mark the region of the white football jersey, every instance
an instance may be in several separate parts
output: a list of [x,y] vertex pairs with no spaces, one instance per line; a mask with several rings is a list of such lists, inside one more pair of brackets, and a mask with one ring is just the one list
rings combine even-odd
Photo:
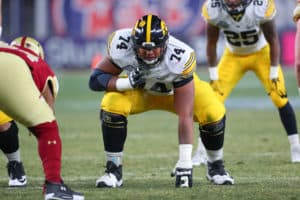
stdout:
[[255,52],[267,45],[267,42],[261,29],[260,25],[265,22],[271,20],[275,17],[276,11],[275,4],[273,0],[254,0],[247,6],[244,14],[236,17],[242,17],[239,21],[234,20],[230,15],[224,8],[222,4],[221,0],[207,0],[204,4],[202,8],[202,15],[205,21],[218,27],[222,30],[225,36],[226,45],[231,52],[238,54],[247,54]]
[[[153,66],[141,66],[145,73],[146,83],[144,89],[153,94],[158,95],[173,95],[173,84],[184,79],[191,77],[196,68],[196,59],[194,50],[186,44],[171,36],[170,35],[167,44],[167,48],[165,54],[163,58],[160,62]],[[138,61],[133,47],[133,43],[131,37],[131,33],[132,29],[120,29],[110,35],[109,39],[107,49],[108,54],[113,62],[119,67],[124,70],[130,71],[135,67],[142,65]]]

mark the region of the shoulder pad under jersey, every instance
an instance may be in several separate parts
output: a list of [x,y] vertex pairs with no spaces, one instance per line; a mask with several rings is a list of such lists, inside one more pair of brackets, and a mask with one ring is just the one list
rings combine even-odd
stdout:
[[275,16],[277,11],[276,8],[276,6],[274,0],[261,0],[257,1],[255,0],[248,6],[253,6],[254,8],[254,13],[255,17],[259,19],[260,23],[261,23],[272,20]]
[[133,44],[131,40],[131,30],[133,29],[121,29],[114,32],[109,36],[107,44],[107,53],[114,63],[121,67],[122,66],[127,64],[124,63],[123,62],[127,60],[128,61],[133,58],[134,58]]
[[214,24],[214,20],[215,22],[220,16],[222,9],[222,7],[221,0],[208,0],[206,1],[205,1],[202,7],[202,15],[205,21],[209,22]]
[[192,75],[193,73],[196,69],[196,56],[194,50],[189,46],[183,42],[177,39],[172,36],[170,36],[169,41],[166,52],[164,61],[165,61],[170,71],[175,74],[181,75],[185,77],[193,76]]

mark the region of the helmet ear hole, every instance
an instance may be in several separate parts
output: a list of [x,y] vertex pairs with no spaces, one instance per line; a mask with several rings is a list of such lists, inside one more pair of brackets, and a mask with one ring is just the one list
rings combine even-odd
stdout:
[[[131,36],[136,54],[138,48],[150,49],[155,48],[161,48],[163,49],[163,53],[158,57],[157,62],[153,63],[154,64],[162,60],[166,47],[169,36],[169,33],[165,22],[157,16],[155,15],[148,14],[139,19],[136,23],[134,29],[133,27]],[[137,56],[138,60],[140,61],[144,64],[149,65],[149,62],[146,61],[141,58],[139,58],[137,54]]]
[[14,46],[19,48],[36,56],[38,56],[44,59],[44,51],[42,46],[38,41],[33,38],[24,36],[14,39],[10,44],[12,46]]

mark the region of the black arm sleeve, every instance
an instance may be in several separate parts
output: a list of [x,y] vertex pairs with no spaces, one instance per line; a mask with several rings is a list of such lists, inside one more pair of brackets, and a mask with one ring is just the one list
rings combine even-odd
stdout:
[[90,76],[89,82],[89,86],[91,90],[96,91],[105,91],[107,89],[107,85],[110,79],[113,75],[105,72],[99,69],[95,69]]

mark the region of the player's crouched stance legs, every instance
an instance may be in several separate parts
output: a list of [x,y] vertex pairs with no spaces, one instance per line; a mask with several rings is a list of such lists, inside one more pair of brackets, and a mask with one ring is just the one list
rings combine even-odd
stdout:
[[[123,149],[127,134],[127,120],[124,116],[117,114],[105,111],[102,109],[100,113],[100,117],[102,129],[106,158],[107,159],[105,173],[96,180],[96,187],[103,188],[114,188],[123,186],[122,173],[122,165]],[[175,186],[183,188],[188,187],[192,187],[192,163],[191,159],[186,159],[192,152],[192,144],[180,144],[179,147],[179,152],[181,152],[179,156],[179,160],[176,165],[175,175],[176,177]]]
[[[134,114],[138,114],[143,113],[149,110],[160,110],[171,111],[177,115],[178,119],[178,128],[179,160],[176,167],[176,178],[175,185],[178,187],[192,187],[192,158],[193,130],[193,111],[195,87],[193,75],[196,69],[196,59],[194,50],[190,47],[169,34],[165,22],[155,15],[148,14],[137,20],[135,27],[131,28],[116,30],[109,38],[107,48],[107,56],[100,62],[97,65],[90,77],[89,86],[93,91],[106,91],[101,102],[101,120],[103,140],[105,149],[106,161],[106,167],[105,174],[96,181],[96,187],[118,187],[122,186],[122,165],[123,149],[127,133],[127,116]],[[127,73],[127,76],[121,76],[122,72]]]
[[127,120],[124,116],[108,112],[101,110],[100,114],[100,118],[102,127],[103,139],[105,147],[107,160],[105,174],[96,180],[96,187],[106,187],[111,188],[120,187],[123,185],[122,174],[122,161],[121,163],[123,152],[123,146],[125,142],[127,134]]
[[226,121],[225,115],[221,120],[215,123],[211,124],[204,125],[199,127],[200,131],[200,136],[205,147],[207,151],[208,162],[207,163],[207,174],[206,176],[208,180],[217,185],[232,185],[234,184],[234,180],[225,169],[224,166],[223,159],[222,161],[223,155],[224,132],[225,130],[225,119]]

